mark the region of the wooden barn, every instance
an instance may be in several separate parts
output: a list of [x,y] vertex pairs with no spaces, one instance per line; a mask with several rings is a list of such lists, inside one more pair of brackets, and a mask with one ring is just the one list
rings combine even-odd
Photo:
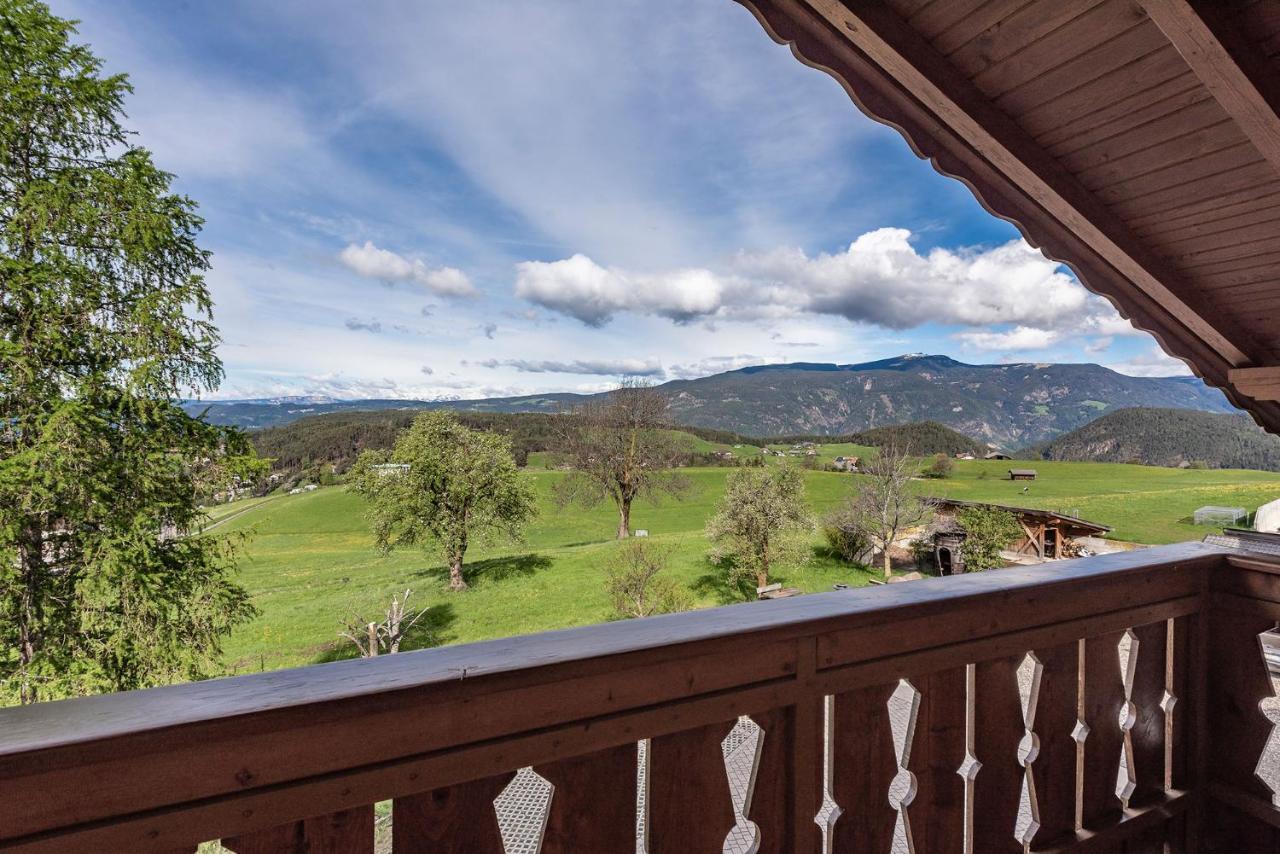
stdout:
[[959,574],[965,571],[960,551],[964,538],[964,532],[954,520],[956,511],[961,508],[972,507],[1001,510],[1015,514],[1024,536],[1008,548],[1016,555],[1038,560],[1049,560],[1076,556],[1075,540],[1080,537],[1105,535],[1112,529],[1108,526],[1049,510],[946,499],[938,501],[933,548],[936,565],[942,575]]
[[1037,477],[1037,471],[1033,469],[1026,469],[1017,468],[1008,470],[1009,479],[1013,481],[1034,481]]

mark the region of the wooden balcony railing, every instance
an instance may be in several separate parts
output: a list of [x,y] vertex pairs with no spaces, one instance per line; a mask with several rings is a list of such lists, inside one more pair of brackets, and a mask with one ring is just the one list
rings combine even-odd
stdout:
[[[376,803],[390,800],[394,852],[501,852],[503,848],[494,801],[518,769],[531,767],[554,787],[546,814],[535,818],[543,852],[635,852],[638,823],[650,854],[720,852],[735,824],[749,820],[764,852],[890,852],[895,832],[920,854],[1035,852],[1272,852],[1280,850],[1280,813],[1255,769],[1272,730],[1258,703],[1273,690],[1257,637],[1280,619],[1280,563],[1241,558],[1198,543],[1125,554],[768,602],[0,711],[0,849],[28,852],[186,852],[211,839],[236,852],[371,852]],[[746,788],[734,806],[721,743],[742,715],[762,729]],[[839,811],[826,832],[815,820],[829,794]],[[888,700],[910,683],[905,715],[892,719]],[[1018,684],[1029,654],[1035,657],[1030,687]]]

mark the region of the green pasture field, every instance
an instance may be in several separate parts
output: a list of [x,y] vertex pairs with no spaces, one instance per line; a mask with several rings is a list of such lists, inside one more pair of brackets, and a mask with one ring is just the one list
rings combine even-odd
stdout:
[[[336,642],[341,621],[355,612],[371,619],[379,617],[393,593],[413,588],[413,604],[431,609],[411,647],[460,643],[610,620],[601,570],[618,544],[611,539],[617,520],[612,506],[560,508],[552,500],[552,486],[564,473],[530,465],[526,472],[536,486],[541,511],[521,544],[474,545],[467,556],[470,591],[448,593],[445,566],[435,553],[401,550],[385,557],[374,550],[361,499],[338,486],[293,496],[274,496],[224,521],[218,532],[249,531],[240,577],[262,614],[226,643],[225,660],[232,672],[258,671],[346,657],[351,652]],[[1154,544],[1201,538],[1207,531],[1190,523],[1192,510],[1206,504],[1239,505],[1251,510],[1280,495],[1280,474],[1253,471],[1185,470],[1101,463],[958,461],[951,479],[917,481],[922,493],[1058,510],[1112,526],[1114,539]],[[729,468],[687,469],[696,489],[688,498],[636,506],[632,526],[649,530],[653,542],[671,549],[670,572],[688,591],[696,608],[742,601],[725,583],[723,571],[707,561],[703,527],[721,493]],[[773,579],[808,592],[830,590],[836,582],[865,585],[873,573],[829,557],[817,532],[809,565],[780,570]],[[830,510],[852,493],[859,476],[825,471],[807,471],[808,499],[817,514]],[[1031,483],[1004,480],[1009,465],[1036,467],[1040,477]],[[820,456],[864,455],[871,449],[824,445]]]

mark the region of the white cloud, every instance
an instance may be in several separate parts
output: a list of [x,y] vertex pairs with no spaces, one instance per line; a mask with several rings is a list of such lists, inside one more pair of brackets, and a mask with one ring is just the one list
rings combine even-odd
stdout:
[[[794,247],[763,253],[740,252],[726,271],[689,267],[661,273],[641,273],[600,265],[581,253],[557,262],[525,262],[517,265],[515,295],[593,326],[603,326],[619,313],[650,314],[682,322],[698,319],[751,320],[809,315],[833,315],[890,329],[907,329],[930,323],[978,327],[990,324],[1017,324],[1016,334],[1003,333],[1014,346],[1027,347],[1035,329],[1046,343],[1067,328],[1109,335],[1119,331],[1111,306],[1086,291],[1063,268],[1020,240],[992,248],[936,249],[922,255],[911,244],[908,229],[883,228],[860,235],[844,252],[811,256]],[[987,350],[996,347],[996,338],[975,338],[972,343]]]
[[395,252],[377,247],[372,241],[365,241],[362,245],[351,243],[339,253],[338,259],[346,267],[360,276],[390,283],[412,281],[422,285],[432,292],[442,296],[459,297],[475,296],[478,292],[463,271],[450,267],[429,268],[422,260],[410,260]]
[[1006,331],[957,333],[954,337],[968,347],[986,351],[1015,350],[1035,350],[1044,349],[1058,342],[1062,338],[1061,333],[1055,330],[1040,329],[1024,326],[1018,326]]
[[508,367],[523,373],[558,373],[587,375],[663,377],[665,373],[660,362],[650,359],[590,359],[566,361],[517,359],[489,359],[473,363],[488,368]]
[[654,276],[638,275],[615,269],[603,268],[585,255],[576,254],[570,258],[554,262],[525,262],[518,264],[515,292],[518,297],[573,317],[590,326],[602,326],[622,311],[655,314],[679,321],[686,321],[716,313],[723,304],[725,285],[717,275],[707,270],[685,269]]

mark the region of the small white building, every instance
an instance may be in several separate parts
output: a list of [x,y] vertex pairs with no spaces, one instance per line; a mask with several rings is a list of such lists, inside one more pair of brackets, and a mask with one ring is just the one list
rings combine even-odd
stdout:
[[1280,533],[1280,499],[1276,499],[1257,508],[1254,517],[1254,529],[1261,532]]

